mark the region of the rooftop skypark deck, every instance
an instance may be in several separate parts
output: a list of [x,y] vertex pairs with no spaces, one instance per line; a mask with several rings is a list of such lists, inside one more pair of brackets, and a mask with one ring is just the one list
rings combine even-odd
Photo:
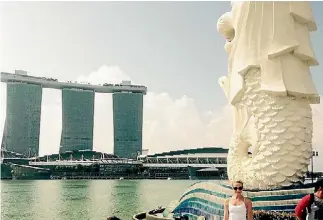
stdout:
[[120,84],[108,84],[106,83],[102,85],[94,85],[87,83],[72,82],[72,81],[65,82],[61,82],[56,79],[50,78],[32,76],[24,74],[20,74],[17,70],[15,74],[3,72],[1,72],[1,82],[7,83],[14,82],[18,82],[32,84],[40,85],[44,88],[60,89],[74,89],[91,90],[95,92],[102,93],[128,92],[134,93],[138,93],[147,94],[147,87],[139,85],[131,85],[131,82],[125,81]]

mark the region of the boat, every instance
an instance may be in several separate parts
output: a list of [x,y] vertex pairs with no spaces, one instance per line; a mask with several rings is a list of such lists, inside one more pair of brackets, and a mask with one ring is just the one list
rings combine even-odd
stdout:
[[173,218],[163,218],[163,213],[165,209],[165,207],[159,207],[156,209],[152,210],[148,212],[142,212],[134,215],[132,219],[135,220],[139,220],[156,219],[167,219],[171,220]]

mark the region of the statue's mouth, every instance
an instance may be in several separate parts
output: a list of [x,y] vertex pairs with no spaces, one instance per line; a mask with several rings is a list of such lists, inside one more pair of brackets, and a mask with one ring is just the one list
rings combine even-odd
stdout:
[[230,43],[234,40],[235,36],[235,30],[232,26],[232,28],[227,38],[226,39],[227,42]]
[[227,40],[224,47],[226,52],[230,54],[232,47],[233,44],[232,41],[229,41]]
[[232,26],[232,28],[229,35],[226,39],[226,42],[224,47],[227,52],[228,53],[230,54],[232,46],[234,42],[235,38],[235,30]]

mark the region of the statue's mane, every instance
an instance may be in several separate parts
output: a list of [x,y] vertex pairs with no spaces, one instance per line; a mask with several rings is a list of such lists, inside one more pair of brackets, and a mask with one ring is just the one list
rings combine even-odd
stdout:
[[250,2],[232,2],[232,24],[235,31],[235,36],[233,40],[230,44],[229,67],[230,89],[230,100],[232,104],[239,101],[243,93],[243,77],[251,67],[256,67],[261,69],[261,89],[284,96],[290,95],[309,99],[311,103],[319,103],[319,97],[311,76],[309,67],[318,64],[313,51],[310,40],[310,32],[317,29],[309,2]]

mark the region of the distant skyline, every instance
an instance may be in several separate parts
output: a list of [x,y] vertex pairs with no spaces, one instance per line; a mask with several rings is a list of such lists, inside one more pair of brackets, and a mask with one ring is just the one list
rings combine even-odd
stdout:
[[[224,50],[224,40],[216,28],[217,19],[224,13],[231,10],[230,2],[9,2],[0,4],[0,71],[12,72],[16,69],[26,70],[31,75],[57,78],[61,80],[75,80],[101,84],[108,82],[118,82],[123,79],[130,79],[135,83],[147,86],[149,92],[145,98],[144,117],[144,148],[148,148],[153,152],[217,145],[227,147],[232,131],[232,116],[225,97],[217,81],[220,76],[227,75],[227,55]],[[44,89],[43,96],[40,154],[57,153],[61,126],[61,91]],[[94,149],[112,152],[112,119],[111,96],[96,94]],[[318,30],[312,34],[312,43],[317,58],[321,65],[312,69],[312,75],[320,94],[323,95],[323,2],[311,2]],[[319,150],[323,162],[323,104],[313,106],[314,122],[314,147]],[[6,107],[2,103],[0,112],[0,131],[2,136]],[[5,102],[5,85],[0,83],[1,103]]]

